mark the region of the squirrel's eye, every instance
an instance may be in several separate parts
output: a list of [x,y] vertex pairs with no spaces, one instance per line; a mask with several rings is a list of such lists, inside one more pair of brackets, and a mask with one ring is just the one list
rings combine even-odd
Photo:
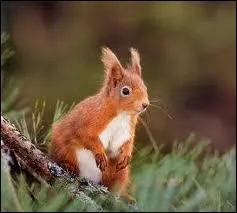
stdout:
[[121,92],[123,96],[128,96],[130,93],[130,88],[126,86],[122,88]]

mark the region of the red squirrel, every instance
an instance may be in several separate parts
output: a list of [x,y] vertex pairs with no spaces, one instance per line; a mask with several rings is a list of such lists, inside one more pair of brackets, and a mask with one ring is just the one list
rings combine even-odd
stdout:
[[143,81],[142,76],[139,52],[133,48],[130,48],[131,56],[131,62],[125,69],[121,64],[114,53],[108,48],[102,48],[102,60],[105,70],[105,80],[101,88],[96,94],[85,99],[79,103],[59,121],[54,124],[52,130],[52,137],[50,153],[52,158],[64,168],[75,173],[84,178],[107,187],[111,190],[116,188],[116,192],[120,195],[126,194],[126,189],[130,180],[130,170],[129,165],[132,155],[136,125],[138,117],[147,107],[149,103],[147,88]]

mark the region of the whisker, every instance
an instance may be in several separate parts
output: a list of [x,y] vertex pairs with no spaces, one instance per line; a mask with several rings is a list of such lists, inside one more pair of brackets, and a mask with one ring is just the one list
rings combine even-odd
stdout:
[[149,138],[152,143],[154,149],[157,154],[159,151],[158,146],[150,130],[147,125],[140,116],[139,118],[138,116],[138,120],[141,122],[145,129]]
[[150,103],[149,105],[159,109],[165,113],[170,119],[173,119],[173,117],[165,110],[160,106],[156,105]]
[[159,100],[150,100],[151,103],[159,103],[163,104],[163,102]]
[[146,121],[145,119],[144,123],[145,121],[150,128],[150,118],[148,110],[148,107],[145,111],[145,115]]
[[153,103],[151,102],[155,103],[159,103],[164,106],[166,106],[165,101],[160,98],[159,98],[153,97],[155,98],[150,98],[150,102]]
[[156,101],[163,102],[161,98],[159,98],[153,97],[155,98],[150,98],[151,101]]
[[161,101],[161,99],[157,98],[148,98],[152,101]]
[[157,103],[165,107],[166,105],[162,99],[158,98],[151,98],[150,102],[153,103]]
[[146,111],[146,116],[148,120],[148,124],[150,125],[150,116],[148,108]]

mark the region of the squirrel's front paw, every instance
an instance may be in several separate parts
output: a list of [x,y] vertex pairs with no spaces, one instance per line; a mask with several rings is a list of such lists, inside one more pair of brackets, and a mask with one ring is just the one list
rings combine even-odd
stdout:
[[109,166],[108,165],[108,161],[107,157],[105,153],[98,153],[100,154],[96,154],[95,157],[97,167],[102,171],[104,171],[105,167]]
[[132,156],[126,156],[119,162],[118,163],[116,167],[117,171],[121,170],[122,169],[126,168],[126,166],[130,163],[131,157]]

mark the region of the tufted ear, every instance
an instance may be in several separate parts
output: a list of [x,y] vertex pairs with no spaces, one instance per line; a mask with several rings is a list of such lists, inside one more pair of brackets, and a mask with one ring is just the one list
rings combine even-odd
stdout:
[[140,56],[137,50],[133,48],[130,48],[131,56],[131,65],[132,71],[139,75],[140,77],[141,75],[141,71],[140,60]]
[[116,87],[117,83],[122,80],[124,75],[123,70],[123,68],[116,56],[109,48],[105,47],[103,48],[102,49],[102,55],[101,59],[104,65],[106,74],[108,81],[109,86]]

